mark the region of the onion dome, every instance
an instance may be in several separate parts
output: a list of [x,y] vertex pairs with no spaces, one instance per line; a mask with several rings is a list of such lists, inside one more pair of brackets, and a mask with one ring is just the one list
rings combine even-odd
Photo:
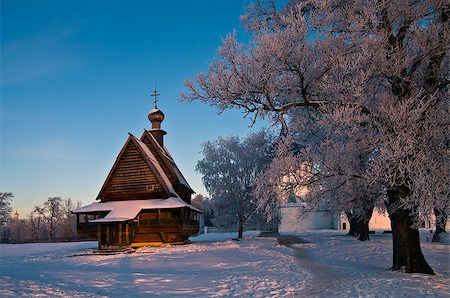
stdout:
[[148,118],[152,124],[152,129],[161,129],[161,122],[163,122],[164,118],[165,117],[163,112],[156,108],[149,112],[148,117]]

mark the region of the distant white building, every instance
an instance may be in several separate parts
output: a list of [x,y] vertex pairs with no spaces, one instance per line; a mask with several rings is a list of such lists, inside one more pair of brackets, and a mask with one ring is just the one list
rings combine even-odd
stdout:
[[[348,230],[350,225],[345,213],[341,212],[321,211],[316,211],[308,210],[306,203],[288,203],[285,205],[279,207],[279,214],[280,218],[279,225],[279,232],[285,232],[285,233],[309,230],[333,229],[340,230]],[[380,213],[376,210],[374,210],[372,217],[369,223],[369,230],[391,230],[390,220],[386,212]]]
[[[316,210],[311,210],[304,201],[306,201],[310,191],[308,186],[304,186],[296,185],[302,177],[308,177],[311,171],[310,167],[306,162],[294,173],[285,176],[281,178],[281,185],[279,195],[282,201],[287,201],[288,203],[278,207],[278,212],[279,220],[278,231],[283,233],[289,233],[310,230],[332,229],[339,230],[349,230],[350,226],[348,219],[344,212],[336,212]],[[391,222],[387,212],[381,212],[376,207],[369,222],[369,230],[380,230],[391,231]],[[423,222],[421,228],[430,229],[435,229],[435,220],[433,215],[428,219]],[[450,221],[447,221],[446,230],[450,232]],[[290,194],[282,190],[284,189],[290,189]]]
[[[298,203],[291,202],[279,207],[279,224],[278,231],[284,233],[292,233],[309,230],[333,229],[340,230],[349,230],[350,224],[344,212],[316,211],[308,210],[307,204],[302,202]],[[387,212],[380,212],[376,209],[375,209],[369,222],[369,230],[380,230],[391,231],[391,223]],[[430,229],[435,229],[435,225],[434,218],[424,221],[421,228]],[[447,221],[446,230],[450,232],[450,221]]]
[[284,233],[290,233],[308,230],[334,229],[339,230],[344,229],[348,229],[349,225],[346,215],[335,212],[325,211],[310,211],[305,203],[288,203],[285,205],[279,207],[279,214],[280,218],[279,223],[279,232]]

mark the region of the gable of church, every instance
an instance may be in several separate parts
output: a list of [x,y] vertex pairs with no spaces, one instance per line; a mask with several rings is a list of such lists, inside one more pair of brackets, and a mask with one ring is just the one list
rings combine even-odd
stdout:
[[167,188],[162,183],[155,170],[150,167],[145,155],[138,149],[139,144],[132,140],[131,134],[118,157],[97,198],[103,202],[114,200],[156,199],[168,197]]

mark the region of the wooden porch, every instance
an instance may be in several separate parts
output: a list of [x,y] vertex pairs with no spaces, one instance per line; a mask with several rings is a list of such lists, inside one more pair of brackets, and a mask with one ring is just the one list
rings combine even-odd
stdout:
[[[193,211],[188,209],[179,209],[168,209],[144,210],[140,212],[136,219],[120,222],[95,222],[80,220],[80,218],[88,219],[85,214],[80,214],[77,224],[78,230],[80,237],[89,237],[98,241],[98,249],[121,249],[125,247],[160,246],[164,244],[184,244],[188,242],[188,237],[198,233],[199,229],[199,213]],[[100,214],[89,214],[91,220],[101,219]]]

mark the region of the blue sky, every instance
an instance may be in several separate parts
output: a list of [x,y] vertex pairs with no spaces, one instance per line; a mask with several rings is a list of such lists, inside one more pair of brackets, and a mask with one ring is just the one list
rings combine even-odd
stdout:
[[12,192],[15,196],[12,205],[24,217],[33,207],[51,196],[69,197],[84,204],[91,203],[95,198],[126,139],[129,132],[139,137],[144,128],[151,128],[146,114],[154,107],[151,93],[156,86],[161,94],[158,106],[167,116],[162,126],[168,133],[165,137],[165,143],[192,187],[199,193],[206,194],[199,174],[195,172],[195,164],[201,157],[201,142],[233,134],[243,136],[261,127],[262,123],[250,129],[251,119],[244,119],[241,111],[228,111],[218,116],[217,110],[198,103],[186,104],[179,103],[179,94],[184,88],[183,82],[200,71],[206,71],[221,43],[220,38],[235,29],[241,38],[245,39],[245,30],[240,26],[239,16],[244,13],[249,1],[215,0],[211,1],[37,1],[1,0],[1,161],[0,192]]

